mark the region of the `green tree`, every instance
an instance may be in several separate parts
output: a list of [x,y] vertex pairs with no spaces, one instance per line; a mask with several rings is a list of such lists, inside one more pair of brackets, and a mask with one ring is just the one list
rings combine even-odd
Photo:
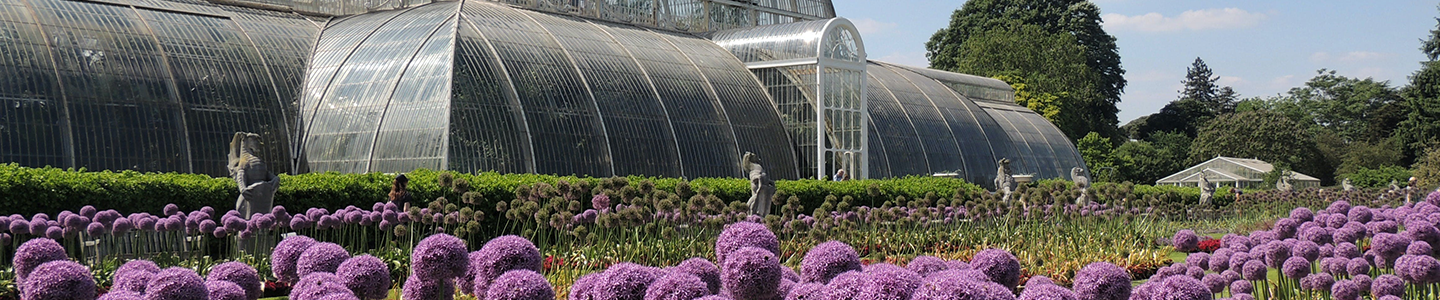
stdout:
[[1131,141],[1123,144],[1114,150],[1112,157],[1116,164],[1117,171],[1121,174],[1122,180],[1140,184],[1152,184],[1157,180],[1178,171],[1175,167],[1177,162],[1169,158],[1170,154],[1163,151],[1147,141]]
[[1068,136],[1076,138],[1085,134],[1089,126],[1083,108],[1086,103],[1096,101],[1098,97],[1094,90],[1095,76],[1085,64],[1084,50],[1075,40],[1073,36],[1045,32],[1040,26],[1012,23],[1011,26],[1000,27],[977,34],[963,48],[968,53],[975,53],[959,59],[960,65],[954,71],[998,78],[1014,86],[1021,85],[1025,90],[1017,89],[1017,103],[1035,109],[1047,109],[1041,112]]
[[1415,165],[1413,166],[1414,170],[1413,175],[1418,181],[1417,185],[1428,189],[1440,186],[1440,147],[1436,147],[1425,151],[1425,155],[1418,159]]
[[1376,81],[1370,78],[1363,79],[1353,78],[1337,75],[1335,71],[1321,69],[1317,75],[1299,87],[1293,88],[1284,95],[1274,98],[1275,109],[1303,123],[1311,124],[1331,130],[1348,142],[1379,142],[1390,137],[1395,127],[1404,119],[1405,105],[1398,90],[1384,81]]
[[[1440,27],[1437,23],[1436,29],[1432,29],[1428,38],[1422,41],[1421,51],[1427,55],[1428,60],[1421,63],[1423,67],[1411,75],[1409,85],[1404,88],[1401,93],[1408,107],[1408,112],[1404,121],[1400,123],[1395,134],[1401,138],[1408,155],[1419,156],[1427,155],[1424,151],[1440,144],[1440,119],[1440,60]],[[1436,21],[1440,24],[1440,17]]]
[[1094,175],[1094,170],[1105,168],[1113,168],[1115,163],[1112,157],[1113,148],[1113,144],[1111,140],[1095,132],[1091,132],[1077,142],[1077,149]]
[[1201,58],[1197,58],[1187,70],[1186,78],[1182,81],[1183,89],[1179,91],[1178,99],[1168,104],[1157,113],[1147,116],[1144,123],[1126,124],[1132,138],[1145,139],[1151,134],[1159,132],[1181,132],[1192,138],[1197,134],[1197,128],[1217,115],[1232,112],[1236,105],[1238,95],[1228,86],[1222,87],[1218,85],[1219,76],[1214,74]]
[[[966,56],[984,54],[967,51],[965,45],[983,33],[999,28],[1010,28],[1015,23],[1038,26],[1045,32],[1072,36],[1078,45],[1083,48],[1084,62],[1094,75],[1094,84],[1086,86],[1093,88],[1097,95],[1093,101],[1079,103],[1075,106],[1085,128],[1069,131],[1071,140],[1079,139],[1081,134],[1094,131],[1110,137],[1118,137],[1117,105],[1126,83],[1115,38],[1104,31],[1099,7],[1090,2],[1082,0],[972,0],[965,3],[962,8],[953,12],[950,24],[933,35],[926,44],[927,54],[933,68],[954,71],[959,70]],[[1050,74],[1058,76],[1067,74]]]
[[1296,171],[1321,178],[1328,182],[1328,177],[1319,177],[1331,173],[1326,171],[1323,158],[1318,155],[1314,134],[1293,120],[1282,115],[1267,111],[1252,111],[1219,116],[1204,125],[1192,143],[1190,150],[1190,161],[1199,161],[1220,156],[1254,158],[1274,164],[1293,167]]

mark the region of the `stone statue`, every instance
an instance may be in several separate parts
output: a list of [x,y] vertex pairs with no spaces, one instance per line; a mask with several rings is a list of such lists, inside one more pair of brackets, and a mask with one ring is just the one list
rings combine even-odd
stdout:
[[1389,185],[1389,191],[1393,192],[1397,192],[1401,190],[1401,189],[1398,185],[1398,181],[1392,179],[1392,180]]
[[1081,195],[1076,200],[1076,205],[1084,205],[1089,204],[1090,200],[1088,196],[1088,189],[1090,186],[1090,181],[1083,168],[1075,167],[1072,170],[1072,180],[1075,184],[1076,188],[1081,191]]
[[994,179],[997,193],[1003,193],[1002,200],[1008,202],[1011,198],[1012,193],[1017,186],[1016,180],[1014,178],[1009,164],[1011,161],[1007,158],[1002,158],[996,163],[999,165],[996,178]]
[[761,160],[754,153],[746,152],[742,158],[741,165],[743,171],[746,172],[750,182],[750,190],[752,194],[747,203],[750,209],[751,214],[763,217],[769,215],[771,206],[776,189],[774,181],[770,179],[761,164]]
[[1208,176],[1202,173],[1199,179],[1198,185],[1200,189],[1200,205],[1210,205],[1215,190],[1215,186],[1210,183]]
[[1407,184],[1405,188],[1406,198],[1405,204],[1408,205],[1412,203],[1413,197],[1416,191],[1417,178],[1412,176],[1408,179]]
[[1287,192],[1292,190],[1293,186],[1288,182],[1289,178],[1288,174],[1280,177],[1277,181],[1276,185],[1276,189],[1280,191],[1285,191]]
[[1352,191],[1354,190],[1354,186],[1349,178],[1345,178],[1342,182],[1342,190],[1348,192],[1348,191]]
[[279,178],[268,170],[263,160],[256,156],[260,143],[259,135],[251,133],[237,132],[234,136],[230,145],[228,170],[232,178],[236,181],[240,194],[237,200],[236,209],[244,218],[248,218],[255,213],[269,213],[272,209],[274,197],[279,185]]

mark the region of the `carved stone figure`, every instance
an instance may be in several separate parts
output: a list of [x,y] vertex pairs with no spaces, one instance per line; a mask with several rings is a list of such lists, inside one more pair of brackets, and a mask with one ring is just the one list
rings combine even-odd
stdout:
[[1082,205],[1089,204],[1090,201],[1088,193],[1088,189],[1090,186],[1090,181],[1083,168],[1075,167],[1072,170],[1072,180],[1075,184],[1076,188],[1081,191],[1081,195],[1076,200],[1076,205]]
[[1389,191],[1393,192],[1397,192],[1401,190],[1401,189],[1398,185],[1398,181],[1392,179],[1392,180],[1389,185]]
[[1416,191],[1417,178],[1412,176],[1408,179],[1407,184],[1405,188],[1406,199],[1405,204],[1408,205],[1412,203],[1412,200]]
[[1276,185],[1276,189],[1280,191],[1290,191],[1294,188],[1288,181],[1290,176],[1287,174],[1285,176],[1281,176],[1277,181]]
[[1007,158],[1002,158],[996,163],[999,165],[996,178],[994,179],[997,193],[1003,193],[1002,200],[1008,202],[1011,198],[1013,192],[1017,185],[1016,181],[1013,175],[1009,164],[1011,161]]
[[1212,199],[1215,190],[1215,186],[1211,184],[1208,178],[1209,177],[1202,173],[1199,179],[1198,185],[1200,189],[1200,205],[1209,205]]
[[240,194],[237,200],[236,209],[244,218],[248,218],[255,213],[267,213],[271,211],[275,193],[278,189],[279,183],[279,178],[268,170],[263,160],[256,156],[260,143],[260,136],[252,133],[237,132],[234,136],[230,145],[228,170],[232,178],[236,181]]
[[750,209],[751,214],[763,217],[769,214],[776,188],[773,180],[769,178],[762,165],[759,157],[753,153],[746,152],[742,158],[741,165],[742,169],[746,172],[750,182],[750,186],[751,196],[747,203]]
[[1352,191],[1354,190],[1354,186],[1349,178],[1345,178],[1342,182],[1342,185],[1343,191]]

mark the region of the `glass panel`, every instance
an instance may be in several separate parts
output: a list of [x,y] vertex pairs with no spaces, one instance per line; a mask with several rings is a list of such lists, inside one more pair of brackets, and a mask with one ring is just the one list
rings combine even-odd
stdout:
[[65,145],[70,143],[66,138],[64,126],[68,121],[63,118],[64,102],[57,79],[50,50],[33,13],[24,5],[15,1],[0,2],[0,34],[5,40],[0,46],[0,79],[0,162],[11,162],[30,167],[41,167],[45,166],[66,167],[71,166],[66,156]]
[[[868,109],[871,122],[870,149],[872,178],[883,178],[888,176],[899,177],[909,175],[931,175],[927,161],[924,144],[938,142],[921,140],[909,116],[889,90],[883,87],[873,72],[867,76]],[[883,170],[875,166],[876,157],[884,156],[889,170],[885,170],[887,175],[874,175]],[[882,144],[884,153],[876,152],[877,144]]]
[[[868,138],[869,139],[868,150],[869,167],[867,171],[870,178],[878,179],[893,177],[889,163],[890,161],[886,147],[883,143],[883,139],[876,126],[870,126]],[[873,125],[874,121],[872,117],[871,124]]]
[[[317,24],[300,17],[274,12],[234,7],[224,7],[234,11],[235,16],[232,20],[239,25],[258,50],[269,72],[269,76],[278,92],[278,99],[284,107],[284,119],[290,130],[289,137],[292,145],[298,144],[301,137],[299,129],[299,97],[303,82],[303,76],[310,59],[310,55],[321,29]],[[298,147],[292,147],[290,157],[299,157]],[[304,170],[293,170],[300,173]]]
[[406,172],[420,168],[435,170],[444,168],[449,121],[449,105],[451,98],[451,83],[454,34],[456,18],[452,17],[439,26],[414,56],[403,72],[403,76],[395,87],[385,110],[374,149],[371,172]]
[[658,37],[648,32],[627,28],[602,26],[634,55],[649,76],[669,116],[669,120],[673,128],[683,164],[684,176],[689,178],[712,177],[733,177],[741,175],[736,163],[740,160],[734,132],[718,100],[699,71],[678,49],[666,42],[656,42]]
[[485,4],[472,4],[464,6],[466,17],[474,23],[495,48],[515,87],[527,120],[535,154],[536,172],[544,174],[579,174],[604,177],[612,175],[611,161],[603,123],[598,114],[596,104],[585,87],[578,71],[564,51],[543,28],[515,9]]
[[919,88],[939,109],[955,135],[960,148],[965,167],[964,178],[971,182],[981,183],[993,181],[998,158],[994,156],[989,136],[966,104],[966,100],[960,99],[957,94],[935,81],[929,78],[902,68],[885,66],[904,77]]
[[727,31],[717,32],[711,35],[711,40],[728,50],[736,57],[745,62],[755,62],[810,58],[821,57],[818,52],[821,35],[831,20],[818,20]]
[[[334,132],[333,130],[317,126],[316,117],[321,107],[321,103],[330,91],[340,69],[355,52],[357,47],[368,38],[380,27],[388,24],[399,14],[409,10],[394,10],[374,13],[333,21],[321,34],[304,79],[304,88],[300,96],[300,125],[300,135],[304,137],[304,159],[312,171],[346,171],[359,169],[358,158],[351,158],[351,165],[344,167],[331,163],[317,164],[315,160],[324,161],[333,161],[338,157],[353,157],[361,155],[349,153],[356,151],[364,151],[367,158],[369,149],[340,148],[333,144],[345,141],[317,141],[324,144],[318,146],[310,138],[313,131]],[[326,124],[341,120],[325,120]],[[335,109],[332,106],[325,109]]]
[[577,64],[595,100],[605,124],[616,176],[630,175],[680,177],[681,173],[678,152],[665,107],[659,100],[643,71],[625,49],[604,31],[588,23],[539,13],[527,13],[551,32]]
[[866,73],[877,79],[881,86],[892,94],[909,117],[920,140],[924,141],[923,145],[929,166],[929,171],[934,173],[947,172],[965,173],[964,167],[956,136],[946,118],[936,106],[922,93],[918,87],[907,80],[899,74],[885,67],[871,63]]
[[[457,41],[456,63],[452,88],[449,163],[448,169],[465,172],[496,171],[504,173],[519,173],[532,172],[529,132],[523,117],[524,111],[515,95],[515,91],[488,42],[469,21],[462,21],[460,37]],[[477,5],[465,5],[467,9]]]
[[863,57],[861,57],[859,46],[855,38],[859,34],[847,28],[838,27],[829,33],[828,44],[823,47],[825,57],[842,60],[859,62],[863,62]]
[[786,131],[789,135],[795,155],[799,158],[800,178],[816,178],[825,174],[817,173],[817,129],[816,110],[812,99],[816,98],[817,83],[816,66],[812,65],[751,70],[768,90],[778,108],[780,117]]

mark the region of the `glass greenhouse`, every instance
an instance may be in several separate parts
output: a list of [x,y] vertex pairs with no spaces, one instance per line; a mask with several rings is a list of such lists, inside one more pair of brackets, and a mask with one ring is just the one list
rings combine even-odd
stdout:
[[1000,158],[1010,158],[1016,173],[1044,178],[1067,177],[1071,168],[1085,166],[1074,146],[1050,121],[1013,102],[1013,89],[994,79],[867,60],[862,37],[848,19],[836,18],[829,0],[506,0],[502,1],[96,0],[13,0],[0,4],[0,132],[0,160],[22,165],[225,174],[226,145],[235,131],[261,133],[272,170],[287,172],[404,172],[418,168],[601,176],[740,177],[739,159],[746,151],[758,154],[770,175],[779,178],[824,178],[843,168],[858,179],[951,173],[989,187]]

